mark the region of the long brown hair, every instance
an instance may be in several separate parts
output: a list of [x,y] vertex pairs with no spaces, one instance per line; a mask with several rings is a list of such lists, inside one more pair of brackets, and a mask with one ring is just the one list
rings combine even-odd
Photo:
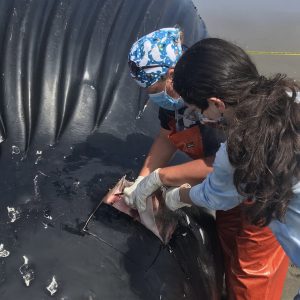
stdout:
[[254,225],[267,225],[273,219],[283,220],[289,202],[293,195],[292,186],[299,179],[300,171],[300,105],[295,98],[299,88],[295,81],[281,74],[277,74],[269,78],[260,75],[250,57],[239,47],[229,42],[214,38],[202,40],[186,51],[176,65],[174,77],[174,88],[187,103],[195,105],[204,111],[208,105],[207,98],[216,97],[223,100],[227,108],[231,109],[233,117],[228,126],[228,132],[227,147],[229,159],[234,168],[234,183],[239,193],[246,198],[255,200],[253,204],[246,206],[246,214]]

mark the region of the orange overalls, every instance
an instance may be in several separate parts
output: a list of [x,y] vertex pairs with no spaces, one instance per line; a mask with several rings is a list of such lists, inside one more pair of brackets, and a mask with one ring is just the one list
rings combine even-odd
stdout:
[[[216,221],[218,234],[224,257],[226,287],[227,291],[228,300],[280,300],[288,268],[289,260],[287,256],[273,234],[269,227],[260,227],[252,225],[248,222],[242,212],[242,205],[250,205],[246,202],[228,211],[216,211]],[[168,137],[176,147],[187,154],[194,159],[204,158],[204,142],[201,135],[199,126],[197,125],[179,132],[173,127],[173,131]]]

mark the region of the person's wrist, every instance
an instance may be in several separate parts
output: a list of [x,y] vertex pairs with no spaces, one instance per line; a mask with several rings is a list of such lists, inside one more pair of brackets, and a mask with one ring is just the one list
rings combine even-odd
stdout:
[[165,199],[166,206],[171,210],[174,211],[178,209],[178,203],[180,202],[179,189],[181,188],[177,187],[176,188],[172,188],[166,189],[165,188],[163,196]]
[[161,187],[163,184],[162,180],[161,179],[160,172],[161,168],[157,168],[154,172],[153,170],[153,174],[155,177],[155,184],[157,188]]
[[166,180],[167,178],[165,170],[165,168],[161,168],[157,169],[158,171],[158,175],[160,179],[161,183],[161,186],[165,185],[167,186],[166,182],[167,182]]
[[180,186],[178,191],[180,202],[186,204],[188,206],[190,206],[190,203],[188,203],[184,200],[188,198],[189,198],[189,194],[191,187],[191,185],[187,183],[184,184]]
[[187,192],[191,189],[191,185],[187,183],[183,184],[179,187],[179,194],[182,195],[180,194],[185,193]]
[[145,176],[143,176],[139,175],[136,179],[135,182],[139,182],[145,178]]

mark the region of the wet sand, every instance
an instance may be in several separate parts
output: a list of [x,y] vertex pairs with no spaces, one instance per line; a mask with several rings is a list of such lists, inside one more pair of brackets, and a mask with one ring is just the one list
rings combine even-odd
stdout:
[[[297,0],[289,0],[288,2],[277,0],[267,0],[261,1],[257,0],[249,1],[227,0],[209,0],[211,1],[193,0],[206,24],[210,35],[220,37],[237,43],[246,50],[269,51],[295,51],[300,53],[300,41],[299,37],[300,31],[300,23],[299,19],[300,9],[300,2]],[[260,71],[266,74],[277,72],[285,73],[294,78],[300,81],[300,56],[288,56],[254,55],[253,57]]]
[[[256,0],[249,1],[229,0],[193,0],[207,26],[210,36],[223,38],[236,43],[246,50],[280,52],[298,52],[299,55],[251,55],[261,73],[265,75],[273,74],[278,72],[287,74],[288,76],[300,81],[300,24],[299,18],[300,12],[300,4],[299,0],[279,1],[281,0],[266,0],[262,1]],[[290,268],[283,293],[282,300],[292,300],[300,287],[300,270]]]

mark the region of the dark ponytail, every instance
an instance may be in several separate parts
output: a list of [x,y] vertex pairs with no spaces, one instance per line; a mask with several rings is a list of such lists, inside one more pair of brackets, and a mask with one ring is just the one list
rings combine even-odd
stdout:
[[296,93],[298,88],[292,81],[279,74],[270,79],[262,78],[251,88],[247,97],[242,99],[240,103],[234,109],[235,118],[229,127],[227,144],[230,161],[235,168],[234,181],[236,187],[240,194],[255,200],[254,204],[246,207],[247,214],[254,224],[267,225],[274,218],[283,221],[288,204],[293,195],[292,186],[299,175],[300,151],[300,114],[299,105],[296,101]]
[[228,126],[228,138],[227,143],[229,159],[235,169],[234,176],[234,183],[239,193],[249,199],[254,199],[253,204],[245,206],[246,213],[253,224],[265,226],[274,218],[282,221],[293,193],[292,186],[299,177],[300,153],[300,105],[296,99],[296,94],[299,90],[299,86],[292,80],[283,75],[278,74],[271,78],[267,78],[259,74],[255,66],[247,54],[239,47],[223,40],[217,39],[206,39],[197,43],[184,54],[175,68],[174,83],[174,88],[188,103],[193,104],[204,110],[207,106],[207,98],[216,97],[223,100],[227,108],[231,108],[232,116]]

